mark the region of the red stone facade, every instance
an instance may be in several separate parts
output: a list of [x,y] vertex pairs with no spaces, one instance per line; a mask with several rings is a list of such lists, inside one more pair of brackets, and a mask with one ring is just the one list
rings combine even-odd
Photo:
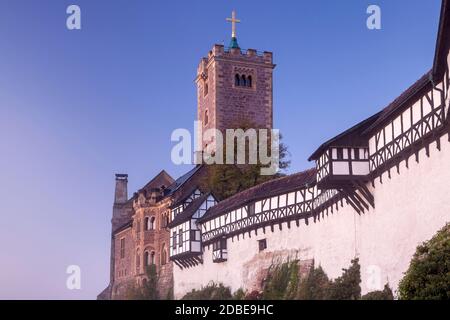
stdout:
[[[271,52],[260,53],[252,49],[244,51],[238,48],[226,49],[221,45],[215,45],[209,53],[208,57],[202,58],[197,69],[197,78],[198,120],[203,122],[203,131],[216,128],[222,131],[239,127],[243,123],[249,123],[258,128],[264,128],[271,129],[273,124],[273,72],[274,66]],[[236,76],[245,77],[247,83],[238,85],[236,83]],[[212,141],[202,143],[203,148]]]

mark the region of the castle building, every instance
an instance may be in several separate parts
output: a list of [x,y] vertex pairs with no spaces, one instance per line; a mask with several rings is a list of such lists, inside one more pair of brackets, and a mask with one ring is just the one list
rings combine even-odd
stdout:
[[[145,281],[145,265],[155,264],[159,273],[160,290],[163,295],[173,288],[175,299],[190,291],[208,285],[211,281],[229,286],[233,290],[259,290],[268,270],[275,262],[294,258],[304,265],[320,265],[331,278],[338,277],[356,256],[361,263],[362,294],[382,288],[386,282],[395,290],[408,267],[417,245],[429,239],[450,220],[450,198],[448,192],[450,177],[449,69],[450,57],[450,0],[443,0],[433,68],[384,109],[322,144],[308,159],[315,163],[314,168],[263,183],[219,202],[213,195],[200,188],[199,181],[206,171],[204,166],[197,166],[175,182],[164,170],[128,200],[125,175],[116,175],[116,192],[113,210],[111,248],[111,281],[99,298],[119,298],[127,283]],[[239,49],[234,27],[229,49],[218,45],[200,63],[197,74],[198,118],[206,128],[225,129],[241,118],[248,118],[261,127],[272,128],[272,73],[274,66],[271,53]]]

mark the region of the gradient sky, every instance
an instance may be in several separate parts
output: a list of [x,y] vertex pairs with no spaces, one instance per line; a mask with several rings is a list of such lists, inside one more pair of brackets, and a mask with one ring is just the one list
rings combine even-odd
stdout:
[[[234,7],[243,22],[237,26],[240,47],[273,51],[276,65],[274,76],[274,126],[280,129],[290,150],[292,163],[289,172],[296,172],[313,166],[305,160],[322,142],[383,108],[430,68],[433,60],[440,4],[439,0],[263,1],[233,1],[55,0],[0,0],[0,244],[0,298],[53,299],[92,299],[107,286],[109,275],[110,222],[114,188],[114,173],[129,173],[129,194],[141,187],[163,168],[176,178],[190,167],[171,164],[171,132],[178,127],[192,129],[196,113],[196,90],[193,82],[199,60],[216,43],[228,43],[231,27],[224,21]],[[366,27],[366,9],[369,4],[378,4],[382,11],[382,31],[369,31]],[[66,9],[69,4],[78,4],[82,11],[82,31],[66,30]],[[81,290],[66,290],[66,267],[72,264],[81,266]]]

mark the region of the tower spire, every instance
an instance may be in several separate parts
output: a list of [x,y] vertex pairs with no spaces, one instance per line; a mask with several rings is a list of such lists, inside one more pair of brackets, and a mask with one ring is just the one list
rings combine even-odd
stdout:
[[236,31],[236,23],[240,23],[241,22],[240,20],[236,18],[236,13],[234,9],[232,12],[232,17],[230,18],[226,18],[226,21],[231,22],[232,26],[232,38],[230,44],[230,48],[239,48],[239,46],[237,42]]

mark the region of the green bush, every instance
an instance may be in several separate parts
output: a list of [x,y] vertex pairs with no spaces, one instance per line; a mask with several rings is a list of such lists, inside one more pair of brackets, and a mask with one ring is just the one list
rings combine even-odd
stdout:
[[266,300],[282,300],[295,299],[298,287],[298,261],[292,261],[273,266],[269,270],[267,278],[264,284],[263,289],[262,298]]
[[386,284],[383,290],[370,292],[363,296],[362,297],[361,299],[364,300],[394,300],[394,298],[393,293],[388,284]]
[[450,299],[450,224],[448,224],[443,228],[430,240],[417,247],[415,254],[405,275],[399,284],[399,298],[406,300],[446,300]]
[[302,300],[323,300],[327,299],[328,292],[331,282],[326,274],[320,265],[318,268],[312,268],[309,273],[307,277],[300,283],[298,291],[297,299]]
[[240,289],[239,289],[233,294],[232,299],[235,300],[245,300],[246,293],[245,292],[241,287]]
[[158,289],[158,277],[155,264],[147,267],[146,274],[146,279],[141,286],[135,285],[136,284],[131,284],[127,287],[124,298],[128,300],[159,300]]
[[337,278],[330,284],[326,298],[330,300],[357,300],[361,298],[361,289],[360,285],[361,279],[359,259],[355,258],[357,259],[352,260],[349,269],[343,269],[343,274]]
[[229,287],[225,287],[222,283],[218,284],[212,282],[205,287],[203,287],[199,290],[194,289],[183,297],[182,300],[228,300],[232,299],[231,291]]

